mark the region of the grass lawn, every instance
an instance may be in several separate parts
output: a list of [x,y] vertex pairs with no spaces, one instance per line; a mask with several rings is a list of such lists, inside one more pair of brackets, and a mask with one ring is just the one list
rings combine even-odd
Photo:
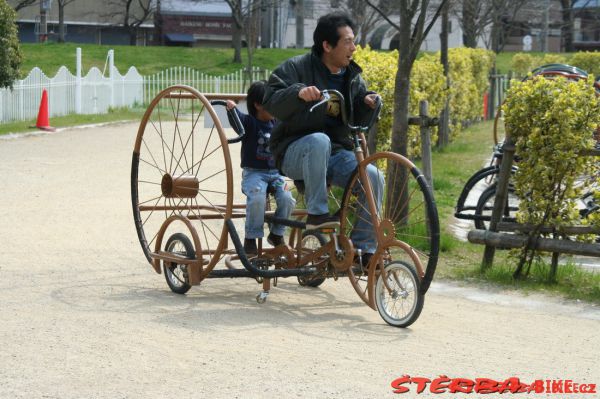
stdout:
[[[180,66],[191,67],[206,73],[219,76],[239,70],[245,65],[232,63],[233,55],[233,48],[202,48],[143,46],[114,46],[68,43],[61,44],[55,43],[22,43],[21,47],[24,55],[21,70],[21,78],[25,77],[33,67],[40,67],[47,76],[53,77],[60,66],[65,65],[71,72],[75,74],[76,60],[76,48],[80,47],[82,52],[83,71],[84,75],[92,66],[104,71],[108,49],[115,49],[115,64],[121,73],[125,73],[129,67],[135,66],[142,75],[152,74],[174,66]],[[271,70],[284,60],[292,56],[305,53],[308,49],[256,49],[254,56],[254,65]],[[511,60],[515,52],[504,52],[497,55],[496,66],[499,73],[507,73],[511,68]],[[242,58],[246,63],[246,49],[242,49]],[[542,53],[531,52],[532,55],[543,57]],[[562,54],[568,57],[571,54]]]
[[[200,48],[143,46],[108,46],[70,43],[60,44],[56,43],[34,44],[20,44],[24,55],[20,73],[23,79],[33,67],[40,67],[47,76],[53,77],[61,66],[65,65],[74,75],[76,66],[76,48],[80,47],[82,51],[83,74],[94,66],[103,71],[106,63],[108,50],[113,49],[115,53],[114,59],[115,65],[123,75],[131,66],[135,66],[142,75],[149,75],[176,66],[191,67],[208,74],[217,75],[222,75],[240,70],[245,65],[232,63],[233,57],[233,48]],[[272,69],[284,60],[294,55],[305,53],[308,50],[284,49],[257,49],[254,55],[254,65],[268,69]],[[242,57],[245,63],[246,57],[246,49],[242,49]]]

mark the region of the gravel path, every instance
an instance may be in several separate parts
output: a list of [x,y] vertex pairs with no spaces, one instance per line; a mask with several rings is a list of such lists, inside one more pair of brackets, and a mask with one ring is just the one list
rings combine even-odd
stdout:
[[[4,184],[0,194],[0,240],[2,244],[0,268],[0,398],[345,398],[428,397],[460,399],[467,395],[453,394],[394,394],[390,382],[404,374],[434,378],[442,374],[452,377],[504,379],[514,375],[529,383],[536,379],[570,379],[582,383],[600,383],[600,310],[593,306],[535,295],[526,296],[435,281],[419,320],[410,329],[393,329],[360,301],[347,281],[327,281],[318,289],[299,288],[294,279],[281,280],[263,306],[253,300],[260,287],[252,280],[209,280],[182,296],[171,294],[162,275],[156,275],[146,261],[139,246],[132,219],[129,187],[131,154],[138,124],[118,124],[0,139],[0,175]],[[597,395],[550,395],[557,399],[600,396]]]

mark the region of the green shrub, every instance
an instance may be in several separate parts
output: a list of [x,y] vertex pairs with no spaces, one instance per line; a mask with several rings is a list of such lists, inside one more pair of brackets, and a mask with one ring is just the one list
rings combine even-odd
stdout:
[[[580,155],[581,150],[594,148],[593,133],[600,123],[600,109],[598,100],[591,80],[572,81],[561,77],[552,79],[537,76],[522,82],[515,82],[509,90],[504,108],[506,129],[516,143],[516,152],[520,158],[518,171],[515,176],[515,188],[520,201],[517,217],[519,222],[539,226],[554,226],[560,235],[561,227],[577,224],[585,224],[591,219],[581,220],[577,205],[577,201],[583,189],[582,185],[575,185],[575,181],[583,176],[591,176],[594,172],[596,161],[593,157]],[[521,258],[518,271],[525,262],[531,263],[533,252],[525,249],[521,253]],[[538,237],[543,234],[534,231],[531,236]],[[591,179],[584,179],[584,185]]]
[[541,65],[542,60],[528,53],[517,53],[512,57],[511,66],[512,71],[518,76],[523,77],[525,76],[536,67]]
[[20,50],[16,23],[15,25],[16,14],[12,7],[7,4],[6,0],[0,0],[0,87],[12,87],[13,82],[19,77],[19,69],[22,57]]
[[590,52],[586,51],[584,52],[578,52],[574,54],[570,61],[570,64],[580,68],[591,74],[598,76],[600,75],[600,52]]

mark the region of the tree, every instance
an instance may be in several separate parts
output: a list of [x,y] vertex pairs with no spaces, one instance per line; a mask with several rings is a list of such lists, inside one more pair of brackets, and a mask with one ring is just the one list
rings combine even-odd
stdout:
[[561,0],[562,18],[561,35],[563,51],[568,52],[574,52],[573,40],[574,41],[573,33],[574,29],[574,17],[573,6],[577,0]]
[[21,52],[19,44],[18,33],[16,23],[16,11],[4,0],[0,0],[0,39],[1,43],[0,48],[0,87],[12,87],[13,82],[19,77],[19,68],[21,64],[22,58]]
[[246,39],[247,59],[245,79],[251,80],[251,73],[253,65],[253,55],[258,43],[258,38],[260,30],[261,12],[269,7],[274,6],[278,4],[278,0],[225,0],[231,9],[234,22],[233,42],[234,46],[234,58],[233,62],[241,63],[241,39],[243,33]]
[[[429,0],[399,0],[399,5],[396,11],[400,18],[399,23],[393,22],[388,15],[371,0],[365,0],[372,7],[394,28],[398,31],[399,41],[398,67],[395,79],[394,104],[394,113],[391,142],[391,150],[404,156],[408,156],[408,144],[410,89],[410,75],[421,45],[439,16],[443,7],[448,0],[441,0],[435,11],[427,23],[430,4]],[[408,203],[408,193],[401,189],[401,184],[387,185],[387,199],[390,209],[399,204]],[[396,222],[405,221],[407,216],[404,210],[396,213]],[[398,171],[391,170],[388,174],[398,173]]]
[[[369,33],[381,19],[381,17],[379,13],[362,0],[330,0],[330,4],[332,8],[338,8],[352,16],[357,25],[358,29],[356,33],[358,44],[364,47],[367,45],[367,36]],[[393,2],[381,0],[379,0],[377,4],[378,8],[384,12],[389,13],[393,6]]]
[[66,6],[78,0],[57,0],[58,5],[59,17],[59,29],[58,42],[60,43],[64,43],[65,41],[65,31],[64,14],[64,10]]
[[489,37],[486,44],[491,49],[496,52],[500,52],[506,43],[506,39],[516,24],[515,17],[525,4],[528,4],[529,0],[459,0],[454,9],[454,13],[458,17],[459,23],[463,32],[463,44],[467,47],[473,48],[477,47],[478,38],[483,36],[489,29]]
[[225,0],[231,9],[233,21],[233,30],[232,41],[234,49],[233,63],[241,63],[242,61],[241,57],[242,37],[244,25],[244,14],[243,9],[242,0]]
[[305,11],[304,6],[304,0],[290,0],[290,4],[291,4],[294,10],[295,14],[296,34],[296,45],[295,47],[299,49],[304,48],[304,15]]
[[14,10],[17,12],[23,8],[25,8],[34,5],[39,0],[21,0],[14,6]]
[[118,10],[108,14],[103,14],[104,17],[115,18],[121,21],[121,25],[128,31],[130,38],[130,44],[134,46],[137,42],[137,34],[140,26],[151,19],[155,10],[156,5],[154,0],[109,0],[107,9]]

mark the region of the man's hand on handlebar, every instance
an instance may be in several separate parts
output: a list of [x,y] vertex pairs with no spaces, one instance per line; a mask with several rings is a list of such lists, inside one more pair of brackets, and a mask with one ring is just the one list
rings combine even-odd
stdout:
[[301,89],[298,94],[299,95],[297,96],[306,102],[318,101],[317,100],[321,99],[322,95],[321,91],[315,86],[309,86]]
[[371,94],[366,95],[364,99],[364,103],[372,109],[375,109],[379,95],[375,93],[371,93]]

